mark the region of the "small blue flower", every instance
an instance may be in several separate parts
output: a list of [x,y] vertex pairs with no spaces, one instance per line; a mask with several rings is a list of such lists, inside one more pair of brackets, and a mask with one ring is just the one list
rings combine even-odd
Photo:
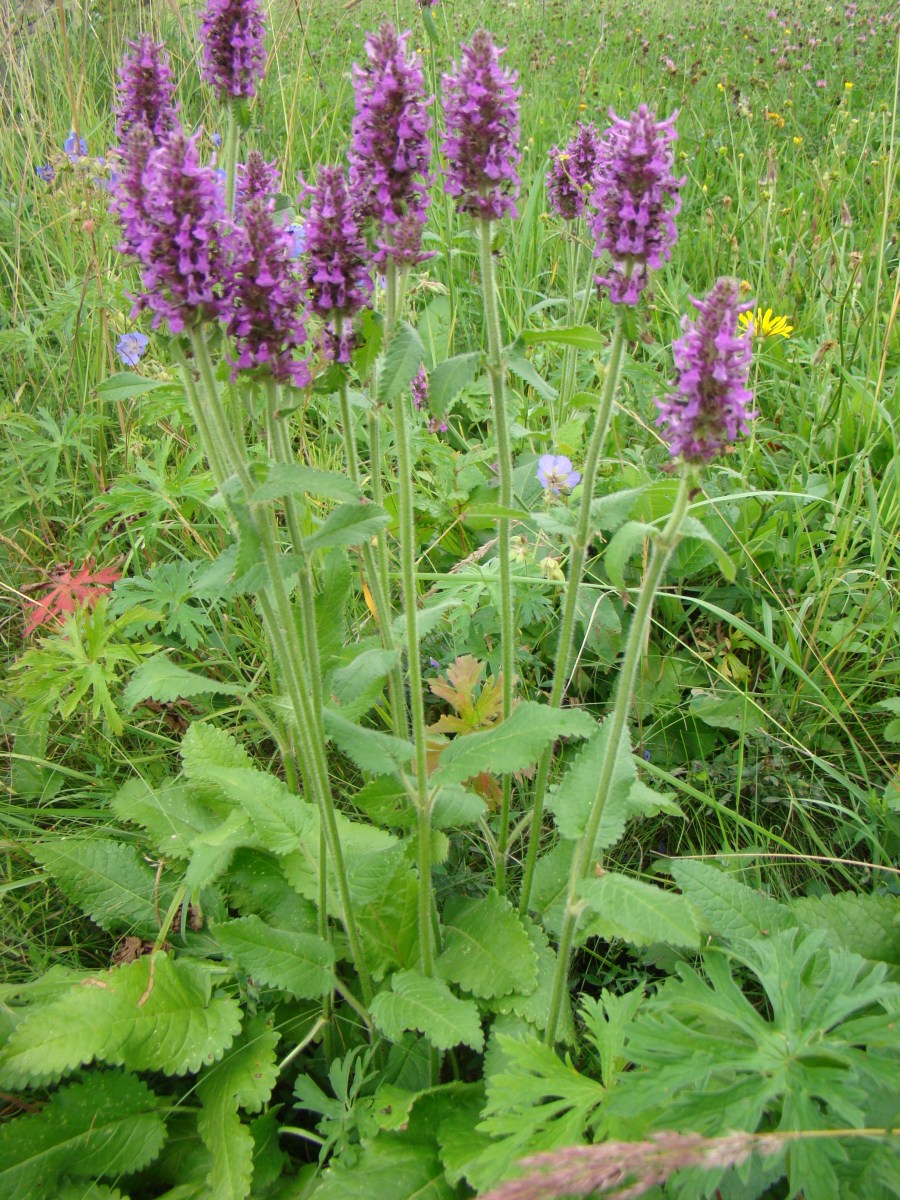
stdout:
[[538,462],[537,477],[542,487],[557,495],[562,490],[570,491],[580,482],[581,476],[579,472],[573,469],[572,463],[568,457],[560,455],[556,456],[547,454],[541,457]]
[[304,252],[306,248],[306,232],[305,225],[300,223],[292,223],[286,226],[287,231],[293,235],[293,240],[292,257],[300,257]]
[[74,130],[71,131],[63,144],[63,150],[71,162],[76,162],[80,159],[86,157],[88,152],[88,148],[86,140],[82,137],[77,136]]
[[56,173],[54,168],[49,164],[43,164],[35,168],[35,172],[41,180],[47,183],[51,183],[55,179]]
[[146,352],[149,341],[147,336],[139,332],[130,332],[121,335],[116,345],[116,351],[119,358],[124,365],[131,367],[136,366]]
[[227,173],[223,168],[219,168],[214,171],[214,177],[220,185],[224,187],[227,179]]
[[221,134],[217,132],[211,133],[211,140],[213,144],[217,147],[221,147],[223,139]]

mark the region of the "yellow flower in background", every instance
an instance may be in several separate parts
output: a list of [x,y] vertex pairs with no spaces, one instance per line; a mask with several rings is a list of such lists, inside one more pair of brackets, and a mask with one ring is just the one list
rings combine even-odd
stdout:
[[776,336],[787,338],[791,336],[794,328],[785,316],[774,316],[771,308],[764,310],[760,306],[755,312],[750,311],[739,314],[739,321],[744,328],[752,331],[752,335],[761,339]]

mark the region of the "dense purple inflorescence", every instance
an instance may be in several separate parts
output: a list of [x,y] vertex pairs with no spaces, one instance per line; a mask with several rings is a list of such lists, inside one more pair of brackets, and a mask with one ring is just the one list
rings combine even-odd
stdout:
[[684,182],[675,178],[672,172],[674,157],[670,146],[678,138],[674,128],[675,114],[659,122],[645,104],[626,121],[609,110],[613,124],[605,136],[606,149],[600,169],[593,201],[597,211],[593,226],[596,258],[606,249],[614,260],[609,275],[594,277],[598,287],[608,289],[613,303],[636,304],[648,281],[648,268],[658,269],[670,256],[670,249],[677,237],[674,219],[680,208],[679,191]]
[[427,193],[431,147],[429,136],[431,123],[424,94],[424,80],[419,55],[407,56],[408,32],[399,35],[389,23],[366,38],[367,67],[353,66],[356,107],[349,155],[351,188],[360,214],[373,217],[380,226],[375,262],[382,264],[390,257],[407,266],[423,260],[421,241],[429,201]]
[[240,222],[229,238],[224,293],[228,304],[227,331],[235,340],[239,357],[233,362],[233,378],[242,370],[264,368],[276,380],[304,387],[311,380],[307,364],[294,358],[293,353],[307,341],[304,318],[304,289],[296,270],[293,233],[275,220],[274,203],[262,194],[246,200],[240,212]]
[[248,154],[246,164],[237,164],[237,171],[235,201],[235,210],[238,214],[246,204],[255,199],[266,199],[278,192],[280,183],[280,175],[275,162],[268,163],[259,151],[253,150]]
[[136,41],[130,42],[131,52],[125,58],[119,71],[117,119],[116,130],[123,152],[130,132],[137,125],[146,126],[156,143],[176,124],[176,109],[174,105],[174,80],[163,44],[154,42],[148,35],[143,35]]
[[753,396],[746,386],[752,351],[752,335],[737,336],[738,315],[752,306],[739,302],[739,285],[732,279],[723,278],[718,280],[704,300],[690,299],[701,316],[693,322],[686,316],[682,318],[683,336],[673,343],[673,354],[679,374],[676,393],[657,403],[661,413],[656,424],[664,426],[672,455],[690,463],[708,462],[741,433],[747,433],[747,422],[756,414],[749,409]]
[[322,350],[327,357],[339,362],[348,362],[352,343],[352,334],[348,327],[351,316],[367,304],[373,287],[368,268],[370,256],[352,204],[343,169],[339,167],[321,167],[316,188],[310,189],[311,199],[304,226],[307,262],[305,283],[310,297],[310,307],[327,321]]
[[555,146],[549,152],[551,167],[546,178],[547,195],[550,208],[567,222],[582,216],[598,180],[598,173],[605,149],[605,144],[593,123],[579,123],[577,135],[561,150]]
[[113,205],[123,224],[122,250],[133,253],[140,261],[144,292],[136,298],[134,313],[149,307],[155,328],[165,318],[174,333],[201,320],[219,316],[224,308],[218,285],[223,277],[225,213],[223,192],[211,168],[201,166],[197,146],[198,135],[188,138],[179,127],[172,131],[154,148],[145,129],[134,128],[127,170],[114,185]]
[[517,145],[519,134],[519,90],[514,86],[518,73],[504,70],[499,63],[502,50],[497,50],[486,30],[475,31],[469,45],[462,48],[461,62],[444,79],[444,98],[446,129],[443,147],[448,163],[445,191],[456,199],[459,210],[486,220],[518,215],[515,204],[520,184],[517,168],[521,158]]
[[265,21],[257,0],[209,0],[201,19],[200,39],[203,45],[202,78],[216,89],[221,99],[255,96],[257,82],[262,78],[265,66],[264,38],[265,34]]

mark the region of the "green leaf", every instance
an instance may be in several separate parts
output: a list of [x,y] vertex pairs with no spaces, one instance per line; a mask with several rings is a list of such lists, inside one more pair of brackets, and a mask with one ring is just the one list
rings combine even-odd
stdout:
[[730,582],[734,581],[736,574],[736,566],[733,560],[714,536],[701,521],[686,514],[683,518],[678,530],[679,540],[696,540],[707,546],[713,551],[723,576]]
[[[560,834],[566,839],[577,840],[585,830],[589,815],[597,799],[597,782],[600,771],[610,752],[609,743],[610,720],[606,718],[573,760],[559,783],[548,795],[547,806],[554,815]],[[637,774],[627,731],[623,730],[619,745],[615,750],[615,764],[598,834],[597,848],[605,848],[613,844],[623,832],[628,816],[627,798]]]
[[590,511],[590,526],[593,532],[611,532],[617,529],[629,518],[639,496],[643,491],[642,486],[598,497],[592,501]]
[[390,774],[410,760],[415,752],[412,744],[384,732],[363,727],[351,721],[327,705],[324,711],[325,732],[327,737],[339,749],[356,763],[359,768],[370,775]]
[[428,405],[430,412],[438,418],[443,417],[458,394],[475,376],[480,366],[482,356],[478,351],[455,356],[437,364],[430,375]]
[[338,547],[355,546],[369,540],[387,525],[390,519],[382,507],[369,503],[340,504],[333,510],[315,532],[304,539],[304,549],[309,553]]
[[211,978],[204,969],[184,959],[176,961],[161,952],[84,980],[51,1003],[34,1008],[16,1028],[0,1054],[0,1087],[49,1083],[72,1070],[96,1060],[133,1069],[180,1075],[216,1060],[230,1046],[240,1027],[240,1006],[231,998],[211,998]]
[[500,774],[523,770],[538,760],[546,747],[561,736],[589,737],[597,725],[587,712],[573,709],[558,709],[531,701],[524,701],[515,708],[509,718],[492,728],[457,738],[443,750],[438,768],[433,775],[433,783],[461,783],[485,770]]
[[245,1200],[250,1194],[252,1182],[254,1141],[248,1126],[242,1123],[236,1109],[222,1098],[217,1096],[209,1098],[203,1105],[197,1121],[197,1128],[210,1154],[211,1164],[206,1180],[206,1189],[203,1193],[204,1200]]
[[897,896],[846,892],[837,894],[798,898],[790,906],[804,928],[830,930],[842,946],[867,959],[900,966],[900,900]]
[[258,1113],[268,1103],[277,1080],[276,1048],[281,1036],[264,1013],[249,1019],[239,1038],[219,1062],[204,1071],[197,1090],[204,1103],[217,1097],[234,1107],[240,1107],[251,1113]]
[[483,1044],[483,1036],[477,1007],[474,1002],[458,999],[442,980],[424,976],[412,970],[395,973],[391,980],[392,992],[380,992],[369,1007],[374,1024],[392,1041],[399,1042],[406,1030],[418,1030],[438,1049],[447,1050],[461,1043],[479,1051]]
[[627,588],[625,570],[628,560],[643,544],[646,539],[653,539],[657,533],[656,528],[650,524],[631,520],[620,526],[608,544],[604,557],[604,563],[606,571],[614,585],[624,592]]
[[85,1179],[95,1175],[121,1175],[144,1169],[158,1156],[166,1137],[165,1125],[158,1111],[159,1100],[143,1081],[125,1072],[95,1072],[84,1081],[60,1088],[38,1115],[22,1116],[0,1127],[0,1192],[6,1200],[33,1200],[37,1197],[58,1197],[57,1181],[61,1174]]
[[346,607],[352,581],[352,574],[346,554],[339,548],[326,555],[322,564],[320,586],[315,600],[320,659],[323,672],[328,671],[335,660],[339,658],[346,642]]
[[186,859],[190,857],[192,843],[201,835],[212,832],[221,825],[221,816],[205,806],[193,796],[187,787],[170,779],[153,786],[141,777],[127,781],[112,798],[111,808],[120,821],[139,825],[146,831],[155,847],[169,858]]
[[[416,615],[416,637],[419,642],[435,629],[442,619],[451,612],[458,609],[457,601],[442,601],[417,610]],[[402,642],[406,636],[406,617],[402,614],[393,620],[392,629],[395,637]]]
[[771,898],[739,882],[721,869],[699,861],[675,860],[665,865],[683,893],[701,912],[715,932],[728,939],[742,938],[751,939],[789,928],[797,924],[789,909]]
[[334,671],[329,680],[329,692],[340,707],[341,716],[355,721],[367,713],[381,696],[387,675],[399,661],[398,652],[376,647],[358,651],[352,661]]
[[104,401],[112,403],[119,403],[150,392],[166,385],[162,380],[151,380],[132,372],[120,372],[109,377],[99,384],[95,389],[97,397]]
[[729,695],[723,696],[703,692],[692,694],[689,710],[692,715],[711,727],[728,729],[740,733],[759,733],[765,730],[765,722],[759,707],[747,696],[740,692],[732,691]]
[[378,381],[378,403],[384,405],[390,404],[404,389],[408,388],[413,378],[425,357],[424,347],[417,331],[405,321],[398,326],[382,363]]
[[496,892],[491,892],[485,898],[464,901],[448,908],[444,915],[444,949],[436,963],[436,970],[442,978],[479,998],[492,998],[514,993],[526,995],[534,991],[537,984],[537,957],[523,922],[510,903]]
[[285,782],[269,774],[250,767],[213,768],[203,770],[204,777],[249,817],[255,832],[264,848],[275,854],[288,854],[295,850],[300,840],[311,836],[318,828],[318,812],[312,805],[293,793]]
[[252,915],[213,926],[212,934],[217,941],[255,980],[268,986],[289,992],[298,997],[311,999],[326,994],[334,984],[334,952],[331,946],[317,935],[274,928],[265,924],[258,916]]
[[299,463],[285,463],[273,462],[269,466],[265,479],[256,489],[252,497],[253,502],[264,502],[289,496],[303,496],[310,495],[342,502],[358,501],[361,491],[345,473],[309,467]]
[[243,812],[236,810],[231,812],[211,830],[197,836],[190,845],[190,862],[184,875],[184,883],[195,902],[201,889],[209,886],[230,867],[234,853],[239,848],[256,846],[258,841],[249,817]]
[[445,1180],[443,1166],[434,1145],[411,1141],[402,1135],[386,1133],[365,1144],[356,1158],[345,1160],[340,1158],[325,1170],[319,1182],[310,1195],[309,1200],[381,1200],[453,1200],[459,1193]]
[[521,339],[527,345],[546,344],[572,347],[598,354],[607,346],[607,338],[594,326],[574,325],[571,326],[541,330],[526,330],[522,332]]
[[542,398],[548,401],[554,401],[558,394],[557,390],[544,380],[522,351],[524,343],[520,339],[503,350],[503,361],[508,370],[534,389]]
[[102,928],[109,930],[129,929],[154,937],[159,929],[157,911],[165,911],[172,894],[172,884],[158,885],[155,870],[145,862],[136,848],[112,840],[90,836],[81,838],[66,836],[39,841],[31,849],[32,855],[53,877],[62,892],[82,909]]
[[[512,1014],[541,1030],[546,1029],[557,966],[557,955],[550,945],[546,933],[531,920],[525,920],[524,925],[537,959],[537,984],[535,989],[528,994],[512,994],[495,998],[488,1003],[492,1011],[503,1014]],[[563,1006],[556,1034],[557,1041],[569,1043],[574,1042],[575,1034],[570,1002],[567,994],[563,999]]]
[[221,682],[188,670],[173,663],[165,653],[160,653],[146,660],[137,668],[123,692],[123,703],[129,712],[148,699],[168,703],[204,694],[242,696],[246,694],[246,687]]
[[189,780],[205,781],[213,769],[220,767],[253,767],[253,761],[234,736],[207,722],[195,722],[190,727],[181,743],[180,752],[185,774]]
[[591,924],[591,932],[607,939],[620,938],[638,946],[662,943],[684,947],[699,948],[700,933],[695,912],[686,898],[621,874],[606,872],[601,877],[586,879],[579,887],[579,894],[598,917]]
[[486,813],[487,807],[483,798],[459,785],[452,784],[439,787],[435,793],[432,809],[432,826],[437,829],[454,829],[474,826]]

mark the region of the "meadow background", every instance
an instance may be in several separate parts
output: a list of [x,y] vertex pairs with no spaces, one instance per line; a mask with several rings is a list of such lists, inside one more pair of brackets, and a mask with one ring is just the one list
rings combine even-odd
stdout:
[[[562,321],[570,260],[543,190],[549,148],[570,138],[574,123],[649,104],[660,115],[679,109],[676,169],[687,176],[672,263],[657,274],[635,321],[608,448],[607,477],[619,487],[653,483],[647,502],[654,516],[672,492],[653,400],[671,376],[670,347],[683,312],[723,274],[744,281],[746,298],[786,319],[791,334],[757,337],[752,375],[759,413],[750,437],[707,477],[719,535],[739,565],[734,581],[724,582],[711,555],[683,548],[659,605],[635,700],[633,732],[651,783],[675,792],[687,819],[646,821],[615,848],[615,868],[648,875],[659,856],[715,856],[746,884],[791,901],[850,889],[895,898],[900,890],[900,624],[898,620],[900,292],[897,14],[892,3],[604,3],[600,0],[442,1],[433,12],[441,41],[432,47],[414,3],[275,1],[269,7],[268,72],[243,140],[279,163],[284,194],[296,202],[299,176],[344,154],[353,110],[349,65],[363,57],[363,36],[385,19],[410,29],[435,78],[474,29],[487,26],[520,73],[523,153],[520,218],[499,228],[496,259],[506,339]],[[142,30],[167,43],[186,129],[202,128],[209,156],[222,116],[198,78],[194,8],[180,2],[6,5],[0,20],[0,578],[8,685],[0,709],[8,764],[0,817],[3,857],[0,963],[3,1003],[50,968],[97,969],[122,961],[123,941],[95,925],[37,865],[29,850],[52,831],[138,840],[109,806],[123,782],[176,757],[187,722],[206,713],[253,745],[261,764],[275,761],[279,733],[262,707],[215,698],[127,709],[122,692],[143,654],[172,646],[182,664],[226,680],[250,680],[265,670],[269,650],[247,599],[217,608],[196,595],[192,565],[219,552],[222,525],[165,336],[153,335],[137,370],[154,387],[143,392],[109,383],[123,369],[116,343],[137,325],[129,318],[133,271],[121,257],[97,158],[112,145],[115,74],[128,38]],[[464,391],[439,434],[422,427],[415,444],[419,576],[424,594],[456,601],[459,612],[426,643],[430,680],[466,653],[496,666],[496,632],[476,556],[491,534],[483,441],[489,395],[477,386]],[[482,344],[477,239],[436,186],[425,245],[436,254],[414,276],[409,307],[433,362]],[[578,459],[585,447],[585,407],[555,415],[546,385],[562,368],[556,349],[536,346],[518,378],[517,489],[535,501],[534,463],[547,451]],[[609,701],[626,608],[597,572],[586,580],[573,697],[596,713]],[[552,665],[560,551],[550,540],[530,564],[536,582],[521,616],[525,694],[540,696]],[[122,575],[73,641],[26,624],[66,565]],[[296,421],[309,464],[340,469],[341,445],[333,404],[311,393]],[[595,948],[579,957],[580,988],[590,995],[638,977],[641,968],[619,948]],[[487,869],[476,845],[458,847],[445,866],[445,888]],[[88,160],[70,164],[62,147],[71,130],[88,142]],[[355,596],[353,636],[374,632],[363,594]],[[332,765],[338,792],[354,787],[353,767],[337,755]],[[589,390],[603,365],[581,354],[580,387]],[[593,302],[587,321],[609,332],[611,308]]]

